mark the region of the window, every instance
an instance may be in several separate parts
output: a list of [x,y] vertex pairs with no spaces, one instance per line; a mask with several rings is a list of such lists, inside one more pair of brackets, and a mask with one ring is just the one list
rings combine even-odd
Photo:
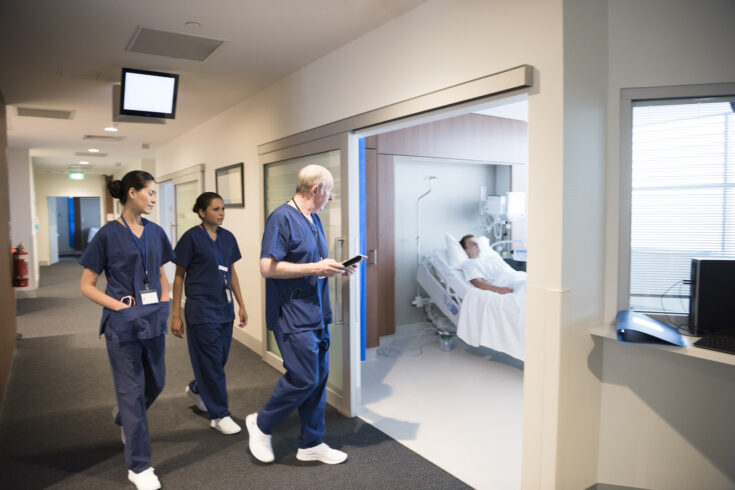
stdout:
[[630,309],[647,312],[689,314],[689,286],[684,282],[690,278],[691,259],[695,257],[735,257],[735,108],[734,97],[708,97],[695,98],[630,99],[630,131],[629,218],[629,237],[628,300]]

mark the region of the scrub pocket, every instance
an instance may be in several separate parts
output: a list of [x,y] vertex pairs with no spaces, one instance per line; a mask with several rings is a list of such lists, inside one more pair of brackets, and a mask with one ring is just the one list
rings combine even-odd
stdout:
[[106,337],[111,340],[119,342],[125,342],[140,339],[146,339],[156,337],[166,332],[166,323],[169,312],[169,302],[160,302],[154,304],[133,306],[117,311],[110,311],[107,324],[105,330]]
[[280,306],[280,330],[285,333],[291,333],[303,330],[311,330],[321,328],[323,323],[323,317],[322,308],[319,299],[319,295],[315,295],[305,298],[298,298],[292,299]]

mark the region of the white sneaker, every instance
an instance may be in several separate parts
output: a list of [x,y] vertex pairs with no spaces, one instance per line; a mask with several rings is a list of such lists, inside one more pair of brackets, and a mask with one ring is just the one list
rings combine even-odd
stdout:
[[[117,416],[119,412],[119,409],[116,405],[112,410],[112,414],[113,420],[117,426]],[[126,442],[124,431],[122,426],[120,426],[121,432],[121,439],[123,446],[124,444],[125,446]]]
[[235,434],[241,432],[241,427],[229,416],[225,417],[211,420],[210,426],[215,429],[226,435]]
[[347,453],[331,448],[325,443],[321,443],[320,445],[309,448],[299,448],[297,452],[296,458],[301,461],[319,461],[328,464],[338,464],[344,462],[348,457]]
[[262,432],[257,425],[257,412],[246,416],[246,426],[249,433],[249,449],[255,458],[262,462],[269,463],[274,461],[274,455],[271,442],[271,436]]
[[161,488],[160,482],[157,476],[155,475],[153,466],[137,474],[130,469],[128,473],[128,479],[133,482],[138,490],[157,490]]
[[206,406],[202,400],[199,394],[195,393],[190,389],[187,384],[185,391],[188,396],[195,402],[196,406],[199,410],[203,412],[207,412],[208,410]]

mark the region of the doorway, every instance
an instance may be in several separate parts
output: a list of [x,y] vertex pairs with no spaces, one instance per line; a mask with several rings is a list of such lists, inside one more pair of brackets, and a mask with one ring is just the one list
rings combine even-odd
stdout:
[[59,261],[60,257],[73,257],[81,255],[101,226],[100,197],[71,197],[49,196],[47,200],[49,223],[49,250],[50,254],[49,263],[53,264]]
[[[159,223],[166,233],[171,244],[174,248],[182,235],[190,228],[198,225],[200,221],[197,215],[192,210],[197,197],[204,191],[204,164],[199,164],[174,173],[165,175],[158,178],[158,199]],[[171,287],[175,276],[176,266],[172,261],[164,265],[164,271]],[[171,294],[174,289],[170,288]]]
[[[525,262],[516,250],[526,250],[527,220],[515,214],[513,222],[504,214],[502,221],[487,215],[488,199],[522,195],[524,211],[528,187],[527,96],[494,101],[491,107],[479,106],[462,115],[401,127],[387,125],[365,137],[365,237],[367,254],[363,356],[361,367],[362,405],[359,416],[475,488],[520,488],[523,392],[523,352],[489,349],[490,341],[471,346],[453,335],[448,350],[437,330],[456,333],[457,316],[444,315],[446,297],[427,292],[416,278],[425,259],[446,251],[446,233],[458,239],[468,233],[498,244],[498,259],[503,255],[507,265],[525,272]],[[518,315],[510,325],[516,332],[523,323]],[[451,280],[456,279],[437,270],[425,269]],[[525,294],[523,290],[523,310],[525,314]],[[462,449],[447,451],[447,447]]]

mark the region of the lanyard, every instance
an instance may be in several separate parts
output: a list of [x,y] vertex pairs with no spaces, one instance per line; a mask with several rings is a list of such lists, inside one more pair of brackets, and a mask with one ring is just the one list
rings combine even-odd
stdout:
[[307,223],[314,237],[317,247],[320,258],[321,261],[324,257],[322,253],[321,244],[317,232],[316,222],[310,221],[301,211],[298,205],[293,198],[291,200],[294,204],[302,217]]
[[[216,242],[212,239],[208,232],[202,224],[200,227],[203,231],[208,241],[216,256],[219,266],[226,267],[224,260],[223,254],[219,246],[219,243],[221,239]],[[225,285],[229,285],[228,276],[229,269],[227,272],[223,271],[223,277]]]
[[145,247],[144,249],[139,240],[132,231],[132,230],[127,223],[123,215],[121,215],[121,218],[126,227],[129,231],[135,243],[143,258],[144,274],[144,283],[147,288],[150,282],[148,274],[147,261],[147,252],[148,248],[147,241],[147,235],[145,232],[145,224],[144,226],[142,236],[144,241]]

